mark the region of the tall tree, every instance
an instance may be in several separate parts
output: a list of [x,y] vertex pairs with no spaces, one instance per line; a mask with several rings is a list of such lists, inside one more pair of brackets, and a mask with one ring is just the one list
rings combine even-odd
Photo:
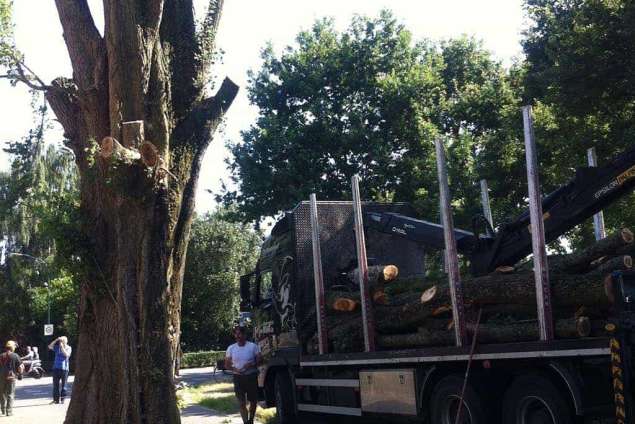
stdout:
[[[338,32],[330,20],[319,20],[310,30],[299,33],[295,43],[278,56],[270,45],[263,52],[263,67],[251,75],[249,93],[251,102],[259,108],[258,121],[242,134],[242,142],[232,144],[233,161],[229,164],[239,190],[225,193],[224,198],[227,203],[238,202],[243,219],[251,220],[274,215],[316,192],[323,199],[342,200],[350,197],[350,176],[360,173],[366,198],[412,202],[431,219],[436,219],[438,208],[433,138],[446,135],[453,137],[449,155],[460,216],[465,218],[476,211],[478,196],[477,179],[474,155],[486,139],[503,127],[502,111],[515,103],[505,71],[476,40],[465,38],[439,43],[414,41],[409,31],[385,10],[376,18],[355,17],[347,31]],[[469,217],[459,223],[470,225]]]
[[196,219],[193,224],[191,240],[188,250],[183,292],[182,322],[182,350],[189,351],[207,349],[225,349],[227,340],[231,340],[231,329],[238,315],[239,294],[238,287],[239,276],[253,269],[261,242],[260,234],[250,229],[247,225],[231,222],[227,218],[227,211],[223,209]]
[[[74,393],[66,418],[66,424],[115,423],[180,423],[172,374],[174,353],[178,343],[183,272],[197,184],[202,158],[216,128],[235,97],[238,87],[226,78],[215,95],[208,98],[206,81],[224,0],[211,0],[204,23],[197,29],[192,0],[104,0],[104,27],[103,36],[95,25],[87,0],[55,0],[73,70],[73,78],[58,78],[47,85],[27,69],[21,55],[9,51],[7,71],[9,76],[45,93],[48,101],[64,129],[67,146],[74,151],[80,176],[81,248],[73,254],[84,266],[81,278],[79,318],[79,343],[76,352],[77,367]],[[123,123],[138,120],[145,122],[145,137],[140,140],[123,139]],[[115,155],[110,155],[97,144],[106,137],[115,137]],[[150,141],[141,149],[145,159],[159,155],[150,161],[136,160],[142,140]]]
[[[588,147],[596,147],[600,164],[617,154],[633,146],[635,138],[635,34],[635,2],[624,0],[605,1],[601,0],[576,1],[524,0],[531,23],[524,36],[523,45],[527,58],[523,80],[527,102],[536,101],[539,118],[546,124],[536,132],[539,138],[547,141],[550,155],[546,158],[548,171],[561,182],[572,175],[574,168],[586,163],[585,152]],[[606,226],[614,229],[626,225],[635,225],[634,197],[630,196],[605,210]],[[588,223],[582,230],[575,233],[574,241],[587,242],[594,238]]]

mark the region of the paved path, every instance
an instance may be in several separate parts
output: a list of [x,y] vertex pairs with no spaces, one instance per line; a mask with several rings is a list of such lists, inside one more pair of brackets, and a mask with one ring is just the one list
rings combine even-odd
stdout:
[[[13,417],[0,416],[0,424],[63,424],[68,402],[64,405],[50,404],[52,397],[52,382],[51,377],[45,377],[39,380],[28,378],[18,382],[18,386],[16,390],[16,399],[14,406]],[[241,424],[240,416],[228,416],[193,404],[182,411],[182,424]],[[181,380],[190,385],[197,385],[214,381],[211,368],[201,368],[197,369],[183,370]],[[71,394],[73,378],[71,375],[67,389]],[[219,380],[227,377],[218,376]]]

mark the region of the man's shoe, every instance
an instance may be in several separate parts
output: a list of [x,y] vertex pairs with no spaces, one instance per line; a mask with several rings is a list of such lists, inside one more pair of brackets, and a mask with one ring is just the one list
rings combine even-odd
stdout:
[[51,404],[59,404],[59,401],[58,400],[54,400],[49,403]]

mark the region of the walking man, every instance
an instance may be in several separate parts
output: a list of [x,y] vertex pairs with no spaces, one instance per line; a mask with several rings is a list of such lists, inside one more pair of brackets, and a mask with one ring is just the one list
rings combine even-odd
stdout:
[[23,366],[18,355],[14,352],[17,347],[17,343],[13,341],[8,341],[5,347],[5,351],[0,357],[0,408],[2,415],[12,416],[12,410],[15,394],[15,389],[16,381],[23,372]]
[[69,371],[69,359],[73,350],[68,344],[67,337],[61,336],[51,342],[48,347],[50,350],[54,351],[55,356],[52,373],[53,373],[53,403],[58,404],[61,402],[63,405],[67,393],[65,388]]
[[[246,340],[246,331],[244,327],[236,327],[234,330],[234,335],[236,342],[229,347],[226,352],[225,365],[226,369],[231,369],[233,372],[234,390],[239,403],[241,416],[244,424],[253,424],[257,406],[258,396],[258,371],[257,366],[262,362],[261,352],[258,345]],[[247,409],[247,400],[249,403],[249,412]]]

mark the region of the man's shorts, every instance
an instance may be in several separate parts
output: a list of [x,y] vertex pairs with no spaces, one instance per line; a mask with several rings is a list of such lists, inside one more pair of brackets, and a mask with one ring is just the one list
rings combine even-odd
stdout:
[[258,401],[258,377],[257,373],[246,375],[234,375],[233,377],[235,394],[240,402],[244,402],[246,398],[250,403]]

